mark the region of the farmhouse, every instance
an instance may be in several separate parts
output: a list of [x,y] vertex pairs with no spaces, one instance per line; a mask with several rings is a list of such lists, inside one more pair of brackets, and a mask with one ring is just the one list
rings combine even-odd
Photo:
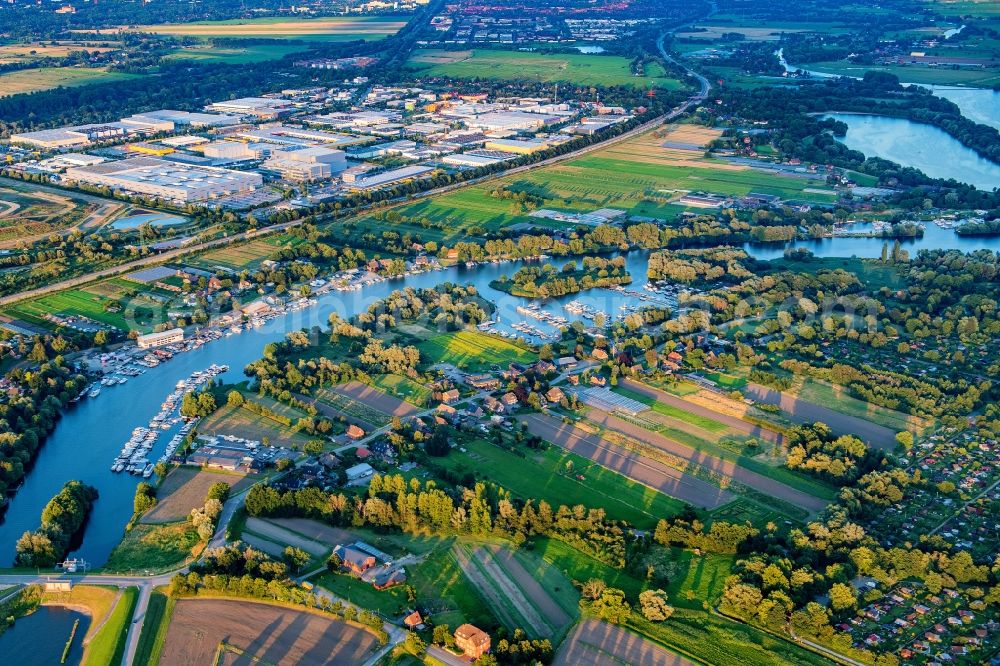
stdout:
[[351,424],[346,428],[346,433],[349,438],[353,440],[359,440],[365,436],[365,431],[361,428],[355,424]]
[[344,569],[348,570],[357,575],[361,575],[376,565],[376,558],[370,554],[352,546],[337,545],[333,550],[333,554],[338,556],[341,560],[341,565]]
[[463,655],[474,660],[480,657],[490,650],[490,638],[488,634],[482,630],[470,624],[463,624],[456,629],[454,634],[456,646],[463,651]]

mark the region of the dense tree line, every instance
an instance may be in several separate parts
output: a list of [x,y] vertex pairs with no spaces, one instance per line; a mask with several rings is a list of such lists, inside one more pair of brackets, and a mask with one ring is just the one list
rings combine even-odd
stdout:
[[40,526],[35,532],[25,532],[17,542],[15,564],[24,567],[51,567],[62,561],[69,549],[74,538],[78,536],[86,521],[93,504],[98,495],[96,488],[86,485],[79,481],[69,481],[46,505],[42,512]]

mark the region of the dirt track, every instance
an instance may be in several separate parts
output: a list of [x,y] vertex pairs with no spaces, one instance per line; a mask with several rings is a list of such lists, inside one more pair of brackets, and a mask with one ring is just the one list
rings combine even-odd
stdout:
[[693,662],[673,653],[654,643],[629,632],[623,628],[592,619],[584,619],[563,643],[553,662],[553,666],[609,666],[618,665],[641,666],[696,666]]
[[160,662],[162,666],[208,665],[212,663],[219,643],[225,641],[245,651],[237,663],[250,663],[250,657],[279,666],[298,664],[314,664],[355,666],[371,655],[378,645],[375,637],[366,631],[317,614],[243,600],[205,599],[179,599],[173,611]]
[[596,435],[589,435],[552,417],[535,414],[522,417],[530,432],[569,451],[589,459],[632,480],[698,507],[714,509],[735,499],[732,494],[709,483],[693,477],[656,460],[649,459],[604,440]]
[[650,431],[599,410],[591,409],[587,416],[596,423],[627,435],[667,453],[677,456],[710,470],[726,476],[753,489],[803,508],[811,512],[819,511],[827,505],[827,501],[813,496],[758,473],[746,469],[733,462],[712,456],[675,441],[661,434]]
[[776,432],[748,422],[731,415],[711,410],[646,384],[628,379],[623,379],[622,386],[627,389],[655,399],[658,403],[666,404],[699,416],[717,421],[737,431],[764,441],[780,445],[782,441],[782,435]]
[[887,450],[895,448],[895,432],[891,429],[854,416],[847,415],[819,405],[802,400],[796,397],[765,386],[751,383],[745,388],[745,394],[755,400],[768,404],[778,405],[792,420],[798,423],[813,423],[819,421],[828,425],[837,434],[852,434],[874,446]]
[[569,624],[571,620],[570,616],[557,604],[541,585],[520,563],[509,550],[496,545],[479,547],[475,552],[476,557],[489,567],[498,568],[499,574],[504,577],[513,580],[517,588],[525,595],[544,617],[550,627],[557,629]]
[[532,606],[525,596],[502,571],[497,571],[497,564],[487,565],[481,562],[477,548],[470,553],[466,550],[467,546],[457,543],[453,546],[452,551],[463,572],[473,585],[488,602],[489,607],[507,626],[523,628],[530,636],[542,637],[551,635],[551,631],[539,613]]

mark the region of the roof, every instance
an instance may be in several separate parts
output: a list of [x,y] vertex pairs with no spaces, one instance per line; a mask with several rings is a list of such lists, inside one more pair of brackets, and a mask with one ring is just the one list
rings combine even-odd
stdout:
[[462,624],[455,631],[455,638],[469,641],[475,645],[483,645],[488,644],[490,639],[487,633],[471,624]]

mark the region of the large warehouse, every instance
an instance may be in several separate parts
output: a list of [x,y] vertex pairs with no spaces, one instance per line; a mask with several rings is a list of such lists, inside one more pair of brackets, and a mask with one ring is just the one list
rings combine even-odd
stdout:
[[232,194],[250,191],[263,185],[263,178],[258,174],[197,165],[182,164],[149,157],[139,157],[85,167],[69,168],[64,176],[67,180],[107,187],[127,193],[146,195],[184,203],[202,201]]

